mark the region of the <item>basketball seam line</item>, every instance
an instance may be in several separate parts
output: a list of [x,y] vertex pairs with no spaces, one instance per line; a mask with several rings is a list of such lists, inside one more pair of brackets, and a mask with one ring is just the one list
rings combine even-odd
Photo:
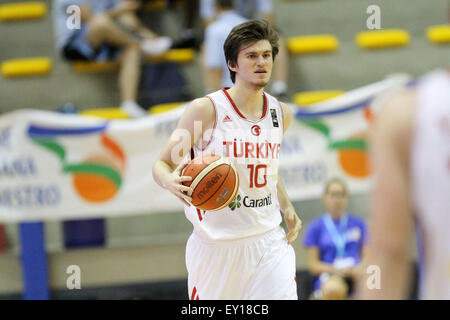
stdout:
[[[218,166],[220,166],[216,164],[217,160],[223,162],[220,164],[229,164],[229,162],[223,160],[226,160],[223,158],[217,158],[219,159],[215,160],[202,169],[192,181],[189,186],[190,187],[193,189],[195,189],[200,181],[208,174],[203,174],[205,175],[201,176],[201,172],[206,170],[209,174],[208,168],[213,166],[215,163],[217,167]],[[184,174],[185,170],[183,170],[182,174]]]
[[[228,169],[227,173],[225,177],[220,185],[210,197],[203,202],[199,204],[196,205],[199,206],[205,203],[211,199],[214,195],[220,188],[225,182],[228,176],[231,169],[231,166],[228,164],[224,163],[219,166],[219,167],[223,165],[228,165]],[[198,183],[197,185],[207,176],[206,174]]]

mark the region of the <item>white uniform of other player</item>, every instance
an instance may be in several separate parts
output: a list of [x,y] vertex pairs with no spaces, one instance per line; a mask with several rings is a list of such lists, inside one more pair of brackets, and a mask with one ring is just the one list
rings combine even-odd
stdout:
[[261,118],[257,121],[248,120],[239,111],[224,88],[207,96],[213,102],[216,116],[213,132],[206,132],[201,140],[193,149],[193,157],[202,154],[215,154],[228,157],[234,164],[238,172],[240,184],[235,201],[225,208],[215,211],[199,210],[192,206],[185,206],[185,214],[194,226],[194,231],[188,241],[186,251],[186,263],[188,271],[188,286],[191,299],[297,299],[297,288],[295,280],[295,254],[292,246],[287,243],[284,230],[280,227],[281,217],[277,194],[277,178],[280,146],[283,134],[283,114],[279,102],[269,94],[264,94],[264,110]]
[[433,72],[422,79],[419,86],[418,97],[419,102],[414,125],[412,148],[412,190],[417,214],[420,267],[420,299],[450,299],[450,73],[442,70]]

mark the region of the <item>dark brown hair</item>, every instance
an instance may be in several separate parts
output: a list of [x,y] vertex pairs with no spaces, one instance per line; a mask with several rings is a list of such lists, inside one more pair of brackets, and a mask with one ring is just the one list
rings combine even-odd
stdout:
[[[272,49],[272,58],[274,60],[279,50],[279,42],[278,44],[279,36],[275,29],[265,20],[251,20],[238,25],[231,30],[224,44],[224,51],[227,65],[229,61],[233,68],[237,63],[238,55],[243,45],[249,44],[255,42],[262,40],[267,40],[270,42]],[[235,83],[235,72],[229,69],[232,82]]]

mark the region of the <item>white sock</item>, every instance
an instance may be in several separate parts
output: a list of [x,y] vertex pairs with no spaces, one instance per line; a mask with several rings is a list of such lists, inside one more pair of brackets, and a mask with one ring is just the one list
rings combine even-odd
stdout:
[[120,109],[125,112],[132,118],[137,118],[142,117],[147,115],[147,112],[134,101],[133,100],[130,100],[122,102]]
[[149,39],[143,40],[141,44],[141,48],[143,52],[149,55],[160,55],[164,53],[168,50],[169,50],[172,45],[173,41],[168,37],[160,37],[153,39]]

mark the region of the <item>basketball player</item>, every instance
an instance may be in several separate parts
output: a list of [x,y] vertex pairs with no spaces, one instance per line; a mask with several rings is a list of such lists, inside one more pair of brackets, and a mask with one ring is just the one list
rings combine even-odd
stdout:
[[[263,91],[270,78],[273,64],[278,51],[278,34],[266,21],[253,20],[241,24],[232,29],[224,44],[225,56],[234,85],[230,88],[224,88],[192,102],[187,108],[179,121],[177,129],[170,138],[153,167],[153,177],[158,184],[171,192],[185,203],[185,214],[195,228],[187,243],[186,254],[189,295],[190,299],[297,299],[295,254],[291,243],[296,239],[301,226],[301,221],[288,197],[278,172],[279,150],[283,134],[291,122],[292,112],[288,107]],[[212,153],[228,157],[234,163],[239,175],[240,184],[234,205],[215,211],[204,212],[190,205],[192,189],[182,185],[182,181],[190,181],[190,177],[180,176],[184,162],[177,159],[187,156],[195,157],[201,154]],[[180,132],[189,133],[188,147],[179,148]],[[281,226],[281,210],[288,229],[287,236]],[[196,123],[202,124],[202,130],[195,130]]]
[[359,297],[363,299],[406,299],[408,295],[411,263],[409,257],[414,221],[417,232],[419,257],[420,289],[420,299],[450,299],[450,143],[450,69],[433,71],[420,80],[417,85],[384,99],[384,106],[376,122],[373,139],[373,150],[375,169],[377,173],[373,197],[371,229],[372,239],[368,246],[366,267],[373,265],[380,267],[380,289],[371,289],[369,277],[373,274],[364,274],[360,277],[359,290]]

